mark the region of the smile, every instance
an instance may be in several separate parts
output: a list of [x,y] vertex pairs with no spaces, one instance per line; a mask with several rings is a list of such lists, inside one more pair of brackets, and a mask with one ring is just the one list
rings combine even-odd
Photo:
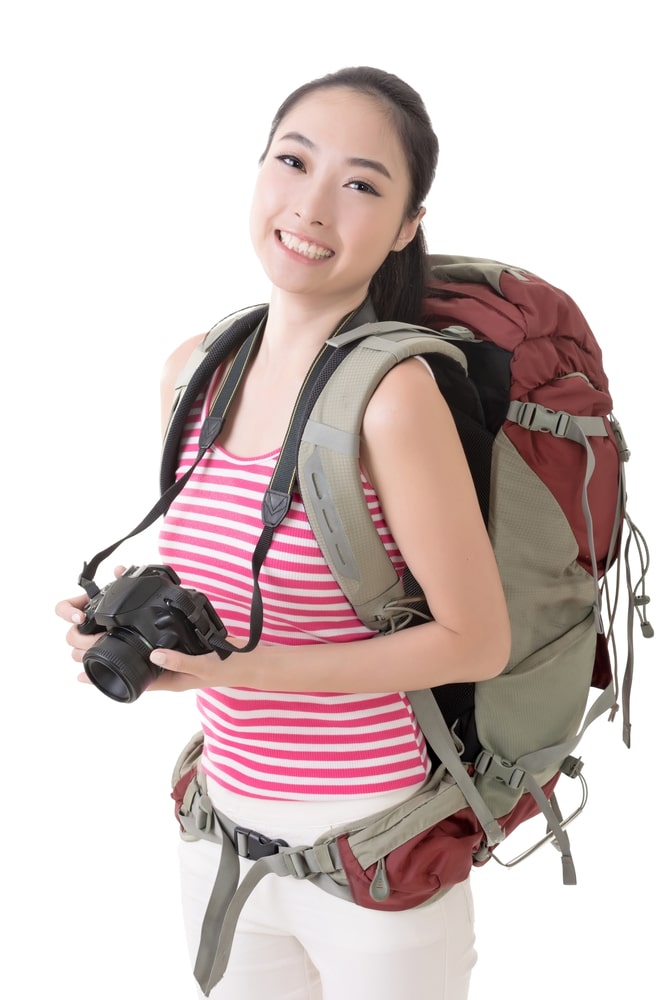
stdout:
[[310,259],[315,260],[329,258],[334,256],[334,252],[331,250],[313,243],[300,239],[290,233],[283,231],[278,231],[278,235],[281,242],[288,249]]

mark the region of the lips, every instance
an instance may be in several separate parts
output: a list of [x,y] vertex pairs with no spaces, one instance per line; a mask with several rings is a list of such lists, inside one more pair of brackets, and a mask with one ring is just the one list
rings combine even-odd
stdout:
[[296,236],[290,232],[279,230],[278,237],[281,243],[288,249],[310,260],[322,260],[330,258],[334,256],[334,252],[330,249],[319,244],[308,241]]

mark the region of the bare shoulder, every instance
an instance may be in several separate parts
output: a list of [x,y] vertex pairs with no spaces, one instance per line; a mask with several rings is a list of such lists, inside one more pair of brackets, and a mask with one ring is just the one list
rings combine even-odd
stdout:
[[470,473],[451,411],[427,365],[416,357],[395,365],[382,380],[367,406],[361,430],[361,456],[363,469],[385,506],[390,507],[393,496],[406,491],[406,476],[412,483],[420,483],[420,489],[437,495],[444,487],[446,480],[462,486],[464,494],[472,500]]
[[402,436],[413,434],[415,429],[431,421],[448,424],[452,423],[449,408],[427,364],[419,358],[412,358],[397,365],[385,375],[369,402],[364,418],[363,435],[370,445],[378,436],[385,438],[388,432]]
[[190,355],[203,340],[206,334],[199,334],[190,338],[179,345],[169,354],[164,363],[161,376],[161,385],[171,391],[173,391],[176,379],[183,368]]

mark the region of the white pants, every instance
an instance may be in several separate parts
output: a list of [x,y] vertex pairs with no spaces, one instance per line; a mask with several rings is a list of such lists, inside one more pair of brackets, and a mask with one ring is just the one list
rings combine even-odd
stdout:
[[[456,886],[438,900],[410,910],[385,912],[367,909],[334,896],[305,880],[268,875],[259,883],[244,906],[237,927],[228,968],[221,982],[211,991],[210,1000],[466,1000],[471,972],[477,958],[474,946],[474,913],[469,881]],[[238,824],[293,844],[310,843],[325,830],[405,798],[405,793],[377,796],[372,803],[353,800],[338,802],[275,802],[251,799],[209,789],[215,805]],[[180,843],[182,898],[188,948],[194,965],[203,917],[219,862],[220,846],[206,841]],[[241,859],[241,880],[253,862]],[[196,996],[203,995],[193,980]]]

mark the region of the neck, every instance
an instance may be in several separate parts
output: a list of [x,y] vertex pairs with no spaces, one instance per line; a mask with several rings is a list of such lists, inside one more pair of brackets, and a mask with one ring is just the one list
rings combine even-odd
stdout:
[[338,297],[331,301],[323,301],[321,297],[311,300],[304,296],[287,295],[278,289],[274,289],[271,297],[264,337],[265,344],[271,349],[275,344],[281,351],[304,353],[312,357],[325,341],[336,329],[342,320],[362,304],[364,297],[358,294],[345,301]]

